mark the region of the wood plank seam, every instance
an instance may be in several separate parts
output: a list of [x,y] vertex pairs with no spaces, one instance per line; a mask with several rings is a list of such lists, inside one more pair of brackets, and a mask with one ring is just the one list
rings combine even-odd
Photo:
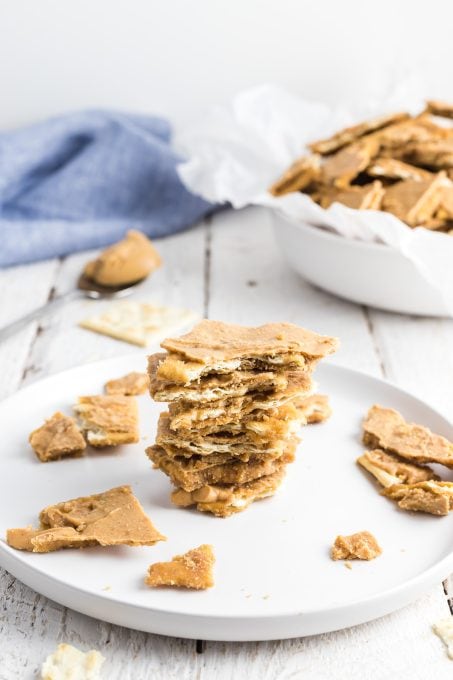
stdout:
[[[24,364],[24,368],[22,374],[18,388],[22,385],[30,373],[34,372],[36,369],[33,363],[29,363],[36,343],[41,334],[47,330],[46,326],[39,321],[36,322],[36,329],[31,339]],[[55,297],[57,289],[56,286],[59,274],[66,258],[61,256],[58,260],[58,265],[55,270],[52,283],[51,283],[45,304],[52,301]]]
[[368,329],[374,350],[382,373],[382,377],[387,378],[387,372],[383,356],[380,350],[378,342],[375,334],[373,322],[370,313],[369,308],[365,306],[361,306],[362,311],[364,316],[366,325]]
[[[31,338],[29,343],[22,373],[18,384],[16,390],[20,388],[29,374],[35,370],[34,364],[29,364],[29,360],[32,355],[34,347],[40,335],[46,331],[46,327],[42,325],[39,321],[35,321],[36,326],[35,331]],[[64,258],[58,258],[58,265],[55,270],[52,282],[46,299],[46,303],[54,299],[56,292],[56,282],[60,271],[63,264]],[[31,629],[33,629],[36,619],[36,611],[38,607],[38,603],[47,601],[41,596],[37,592],[33,602],[31,622]],[[9,574],[11,581],[7,588],[14,588],[16,583],[16,578]],[[63,623],[67,615],[66,606],[63,610]]]
[[453,597],[450,596],[449,589],[449,583],[448,579],[445,579],[442,584],[444,593],[446,597],[448,606],[451,614],[453,617]]

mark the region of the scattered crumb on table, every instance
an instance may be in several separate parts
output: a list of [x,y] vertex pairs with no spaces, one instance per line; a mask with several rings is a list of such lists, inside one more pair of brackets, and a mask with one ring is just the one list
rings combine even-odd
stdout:
[[453,660],[453,615],[448,617],[440,620],[434,624],[433,624],[432,628],[435,634],[442,640],[446,647],[446,651],[449,658]]

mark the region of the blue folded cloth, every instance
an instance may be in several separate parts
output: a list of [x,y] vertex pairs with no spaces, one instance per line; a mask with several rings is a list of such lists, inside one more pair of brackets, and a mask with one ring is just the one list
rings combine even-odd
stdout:
[[151,237],[163,236],[185,229],[213,210],[213,206],[188,192],[178,178],[176,167],[180,159],[170,145],[171,132],[169,124],[161,118],[106,111],[88,111],[61,116],[22,129],[0,133],[0,267],[70,254],[81,250],[100,247],[120,239],[127,229],[133,228],[141,230]]

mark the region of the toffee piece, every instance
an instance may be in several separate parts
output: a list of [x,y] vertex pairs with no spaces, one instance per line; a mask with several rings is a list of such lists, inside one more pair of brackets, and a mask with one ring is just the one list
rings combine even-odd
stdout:
[[217,432],[202,436],[194,429],[187,439],[172,431],[169,426],[169,420],[167,412],[160,415],[156,439],[156,443],[169,451],[177,450],[177,455],[188,457],[193,455],[208,456],[214,453],[226,453],[233,456],[240,456],[246,453],[259,453],[282,454],[288,444],[295,436],[295,432],[300,426],[301,421],[300,417],[293,421],[293,426],[286,429],[285,437],[280,436],[270,428],[265,432],[257,433],[250,429],[244,429],[235,434],[228,433],[221,430]]
[[235,456],[225,456],[224,462],[220,462],[202,467],[193,466],[193,459],[189,458],[168,456],[164,448],[157,446],[149,447],[146,452],[149,458],[153,461],[154,465],[168,476],[174,485],[190,493],[204,486],[227,485],[241,485],[262,477],[272,474],[281,468],[282,463],[287,464],[294,461],[296,444],[292,441],[283,454],[279,455],[264,454],[260,455],[246,454],[245,461]]
[[135,397],[104,395],[78,397],[78,402],[73,408],[77,415],[88,442],[93,447],[115,446],[130,443],[139,442],[138,415],[137,403]]
[[367,174],[373,177],[395,180],[407,180],[424,181],[428,180],[432,177],[432,173],[423,169],[395,159],[383,157],[384,158],[376,158],[366,170]]
[[7,530],[7,544],[19,550],[44,553],[66,548],[79,548],[99,545],[103,546],[124,545],[135,546],[152,545],[166,538],[159,533],[145,513],[141,505],[128,485],[111,489],[105,492],[85,497],[76,498],[46,507],[39,514],[40,528],[34,529],[30,526],[23,528]]
[[55,412],[51,418],[47,419],[43,425],[33,431],[29,437],[29,441],[38,458],[42,462],[52,461],[71,456],[82,456],[86,447],[86,443],[74,419],[59,412]]
[[424,481],[433,480],[438,480],[439,478],[428,466],[420,465],[413,463],[409,463],[401,459],[397,456],[379,449],[369,451],[365,451],[364,454],[357,459],[357,463],[373,475],[382,486],[387,487],[397,484],[411,484]]
[[148,371],[150,383],[150,393],[155,401],[173,402],[182,400],[185,402],[200,403],[216,401],[230,397],[237,397],[256,391],[265,392],[277,389],[285,389],[288,383],[287,375],[274,371],[237,371],[229,373],[202,376],[198,381],[184,385],[161,376],[160,372],[165,374],[166,369],[160,371],[160,367],[167,357],[165,353],[152,354],[148,359]]
[[314,394],[309,396],[295,399],[293,403],[297,409],[303,420],[307,424],[320,423],[330,418],[332,411],[327,395],[318,394]]
[[382,490],[382,494],[396,501],[399,507],[404,510],[424,512],[430,514],[441,516],[446,515],[453,509],[453,483],[443,481],[429,480],[419,482],[412,484],[396,484]]
[[441,435],[434,434],[427,428],[413,423],[409,423],[395,410],[375,405],[369,411],[363,423],[364,432],[363,439],[365,445],[391,453],[395,454],[406,460],[417,463],[437,463],[453,468],[453,444]]
[[380,208],[385,191],[380,181],[376,181],[362,187],[354,186],[341,190],[334,188],[320,189],[318,200],[322,208],[327,208],[335,202],[338,202],[350,208],[357,209],[372,209],[377,210]]
[[320,175],[320,157],[316,154],[303,157],[295,161],[282,176],[268,191],[275,196],[281,196],[288,193],[296,191],[300,191],[307,187],[318,179]]
[[278,437],[287,438],[291,433],[295,434],[301,425],[306,424],[306,414],[294,404],[295,400],[291,400],[286,403],[276,407],[262,409],[258,408],[244,409],[241,420],[236,419],[234,415],[216,408],[218,415],[200,420],[187,425],[180,423],[178,417],[174,417],[170,411],[168,413],[170,429],[183,439],[190,440],[195,431],[196,437],[204,437],[221,432],[236,435],[247,432],[269,438],[270,431],[274,438]]
[[347,536],[337,536],[331,550],[331,556],[333,560],[349,560],[353,559],[366,560],[372,560],[379,556],[382,552],[382,550],[374,536],[369,531],[363,531]]
[[364,171],[379,151],[379,141],[375,138],[367,137],[360,141],[344,148],[328,158],[322,167],[321,171],[322,183],[326,185],[331,185],[343,189],[347,188],[360,172]]
[[[320,359],[334,352],[337,345],[337,339],[320,335],[289,323],[272,323],[257,327],[247,327],[215,321],[203,320],[187,334],[175,339],[166,339],[160,345],[169,352],[176,354],[180,360],[198,363],[214,372],[219,368],[228,368],[228,371],[245,368],[240,362],[255,364],[260,369],[266,367],[276,369],[280,367],[295,368],[305,365],[306,361]],[[162,368],[165,364],[165,360],[159,368],[158,375],[163,376]],[[194,376],[197,380],[201,373]]]
[[259,412],[268,413],[284,407],[300,398],[308,396],[312,392],[313,383],[310,376],[302,372],[291,372],[287,373],[287,386],[284,390],[266,391],[255,391],[239,397],[231,397],[197,405],[183,401],[170,403],[169,408],[172,429],[188,429],[205,425],[210,426],[217,422],[219,429],[225,424],[248,416]]
[[437,116],[449,118],[453,118],[453,105],[442,101],[436,100],[428,100],[426,103],[426,110],[430,113]]
[[181,507],[187,507],[196,506],[197,510],[211,513],[218,517],[227,517],[244,510],[255,501],[272,496],[280,485],[285,473],[285,465],[281,464],[275,472],[252,481],[241,485],[206,485],[189,493],[181,489],[177,489],[171,494],[171,499],[174,504]]
[[214,586],[213,569],[215,558],[212,545],[203,544],[183,554],[173,557],[170,562],[160,562],[150,565],[145,582],[149,587],[179,587],[191,589],[202,590]]
[[334,134],[333,136],[326,139],[314,142],[309,145],[310,149],[314,152],[322,154],[329,154],[341,148],[370,133],[396,123],[410,119],[409,113],[402,112],[400,113],[378,116],[369,120],[350,127],[345,128]]
[[421,165],[436,170],[449,169],[453,167],[453,138],[447,139],[441,138],[427,141],[423,143],[419,142],[413,142],[406,147],[403,154],[404,158],[413,163]]
[[382,200],[382,205],[383,209],[393,214],[409,225],[414,227],[432,218],[440,204],[442,193],[442,187],[444,186],[446,179],[445,173],[440,173],[427,180],[409,180],[398,182],[392,186],[387,188]]
[[104,388],[107,395],[116,395],[131,396],[140,395],[146,393],[149,387],[149,382],[147,374],[138,372],[131,372],[117,379],[113,379],[107,382]]

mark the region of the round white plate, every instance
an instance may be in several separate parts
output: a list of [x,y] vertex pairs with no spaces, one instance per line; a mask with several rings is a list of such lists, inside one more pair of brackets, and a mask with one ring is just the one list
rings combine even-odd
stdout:
[[452,316],[440,292],[433,287],[416,268],[412,261],[395,249],[387,245],[376,243],[371,243],[350,239],[310,224],[292,220],[280,212],[273,210],[272,215],[276,240],[289,263],[303,278],[322,289],[353,302],[398,313],[428,316]]
[[[391,501],[380,496],[370,478],[354,462],[363,449],[360,442],[361,420],[368,407],[375,402],[398,409],[407,417],[453,439],[453,427],[442,416],[417,399],[383,381],[334,365],[321,366],[316,374],[322,391],[330,395],[334,414],[326,424],[305,427],[296,462],[289,467],[286,480],[275,497],[257,502],[244,512],[225,520],[170,505],[170,483],[162,473],[152,469],[143,449],[152,443],[160,408],[146,395],[140,397],[142,442],[105,452],[89,450],[84,458],[42,464],[37,461],[27,442],[29,432],[57,409],[69,413],[78,395],[100,393],[105,381],[133,370],[144,370],[145,358],[136,355],[83,366],[35,383],[1,404],[2,442],[0,458],[0,536],[9,528],[36,523],[40,509],[52,503],[105,490],[117,485],[130,484],[151,518],[168,540],[153,547],[137,548],[121,547],[63,551],[42,555],[15,551],[0,540],[0,564],[12,574],[37,591],[69,607],[104,620],[145,631],[183,637],[222,640],[257,640],[285,638],[321,633],[367,621],[401,607],[446,576],[453,567],[453,516],[441,518],[401,512]],[[202,543],[213,543],[216,555],[215,588],[200,592],[148,588],[143,583],[148,564],[167,559]],[[329,549],[335,536],[367,529],[375,534],[383,548],[382,556],[371,562],[354,562],[351,570],[329,558]]]

